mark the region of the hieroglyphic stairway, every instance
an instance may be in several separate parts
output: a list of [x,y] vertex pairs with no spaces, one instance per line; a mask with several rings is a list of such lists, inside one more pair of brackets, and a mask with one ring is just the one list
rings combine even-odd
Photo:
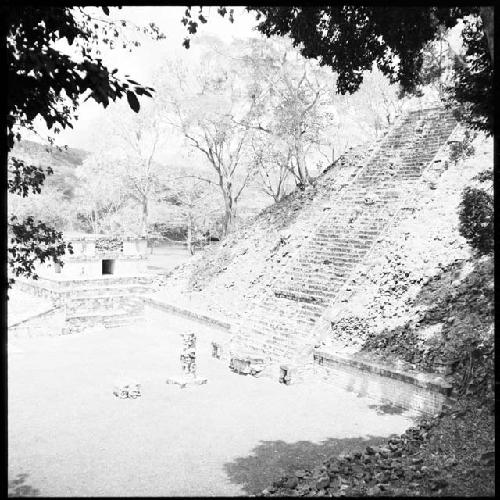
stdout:
[[247,309],[237,324],[232,342],[233,348],[266,355],[273,360],[290,359],[299,351],[310,336],[316,322],[326,309],[334,303],[337,295],[356,266],[363,259],[388,225],[397,224],[398,219],[396,215],[411,193],[421,182],[426,171],[444,168],[442,164],[434,164],[433,160],[438,152],[444,147],[456,124],[450,112],[439,107],[411,112],[396,122],[380,144],[342,191],[331,197],[329,204],[311,220],[311,232],[292,257],[257,298],[249,301]]

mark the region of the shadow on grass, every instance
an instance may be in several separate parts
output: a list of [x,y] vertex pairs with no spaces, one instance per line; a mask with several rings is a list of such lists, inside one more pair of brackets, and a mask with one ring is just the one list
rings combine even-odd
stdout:
[[283,476],[291,474],[298,469],[311,470],[329,457],[363,450],[367,446],[374,446],[386,443],[388,437],[370,437],[366,439],[360,438],[328,439],[318,444],[308,441],[300,441],[293,443],[287,443],[283,441],[263,441],[253,449],[249,456],[236,458],[233,462],[224,464],[224,468],[230,481],[241,486],[246,494],[253,495],[260,494],[264,489]]
[[8,497],[30,497],[39,496],[40,494],[39,490],[25,483],[30,474],[22,473],[17,475],[15,479],[9,481],[8,486]]

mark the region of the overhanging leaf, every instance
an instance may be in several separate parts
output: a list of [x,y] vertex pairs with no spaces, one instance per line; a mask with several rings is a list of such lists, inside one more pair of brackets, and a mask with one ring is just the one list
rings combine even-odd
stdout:
[[131,91],[127,91],[127,100],[131,109],[135,112],[138,113],[140,106],[139,102],[135,93]]

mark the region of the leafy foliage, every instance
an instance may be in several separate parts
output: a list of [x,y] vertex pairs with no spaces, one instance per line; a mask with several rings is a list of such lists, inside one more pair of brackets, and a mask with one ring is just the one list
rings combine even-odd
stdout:
[[75,200],[77,204],[77,213],[84,229],[90,232],[98,233],[112,230],[110,219],[123,205],[126,201],[122,180],[114,168],[109,168],[109,165],[116,165],[117,161],[112,155],[101,152],[87,157],[81,166],[76,169],[76,175],[79,182],[75,190]]
[[488,50],[488,44],[485,33],[481,29],[481,21],[478,17],[465,22],[465,26],[462,33],[463,43],[466,49],[465,56],[460,64],[456,64],[456,80],[454,86],[448,89],[448,105],[454,108],[457,118],[473,129],[482,131],[491,134],[493,130],[494,104],[493,79],[493,66]]
[[61,231],[71,226],[77,209],[76,202],[74,205],[63,193],[63,192],[52,185],[48,185],[43,188],[42,193],[24,197],[17,195],[10,195],[8,198],[8,204],[9,214],[17,216],[19,220],[29,216],[42,220],[48,225],[52,227],[56,230]]
[[41,166],[30,165],[26,164],[23,160],[13,157],[10,162],[11,168],[9,171],[8,188],[10,193],[22,195],[24,197],[28,196],[30,189],[34,193],[39,193],[47,175],[53,174],[53,169],[49,166],[45,171]]
[[459,226],[459,232],[478,253],[480,255],[492,253],[494,248],[494,211],[493,196],[481,188],[467,187],[463,193],[463,198],[459,210],[460,225]]
[[[260,22],[257,27],[260,32],[268,36],[277,35],[282,36],[289,35],[296,47],[301,47],[301,54],[307,58],[318,58],[321,65],[327,65],[339,74],[337,89],[341,94],[356,92],[363,80],[363,71],[372,69],[375,62],[383,72],[393,82],[399,82],[404,91],[412,92],[420,82],[420,70],[423,62],[422,47],[428,42],[434,39],[441,26],[448,28],[452,27],[458,18],[470,13],[475,9],[426,7],[390,7],[350,6],[344,5],[323,7],[246,7],[250,11],[256,12],[256,19]],[[184,18],[189,25],[189,33],[196,33],[197,23],[192,18],[189,7]]]
[[[101,38],[99,34],[99,24],[81,9],[76,11],[69,7],[56,7],[42,8],[21,6],[9,8],[7,18],[9,29],[7,40],[8,86],[8,139],[9,150],[14,145],[14,137],[19,138],[19,132],[15,133],[15,129],[22,127],[33,129],[33,121],[39,114],[50,129],[57,133],[62,128],[71,127],[80,98],[91,99],[105,107],[112,101],[126,95],[134,110],[138,110],[137,94],[151,97],[153,88],[142,86],[130,78],[122,80],[116,76],[117,70],[111,71],[102,64],[102,60],[94,56],[92,49]],[[79,58],[72,57],[55,48],[52,44],[65,38],[70,46],[74,44],[79,53]],[[108,28],[102,28],[104,36],[101,40],[109,45]],[[119,33],[115,30],[111,36],[118,37]]]
[[[12,216],[8,224],[12,234],[8,251],[10,255],[9,262],[11,269],[16,276],[32,277],[37,280],[38,276],[35,271],[35,264],[39,262],[43,263],[50,258],[56,264],[64,265],[62,258],[66,252],[66,248],[71,255],[73,251],[71,244],[66,245],[62,239],[62,233],[58,232],[48,225],[41,221],[36,221],[30,216],[20,221],[16,216]],[[15,279],[9,278],[9,284],[13,283]]]

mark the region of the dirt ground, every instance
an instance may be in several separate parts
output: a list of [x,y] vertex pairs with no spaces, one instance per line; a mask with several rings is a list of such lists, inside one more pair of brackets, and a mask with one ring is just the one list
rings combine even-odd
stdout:
[[[247,377],[230,372],[224,363],[210,357],[210,330],[184,319],[159,313],[141,325],[49,338],[19,339],[9,344],[8,385],[9,492],[11,496],[219,496],[257,494],[275,479],[297,468],[306,469],[331,456],[383,442],[389,435],[402,433],[412,422],[409,415],[376,412],[371,401],[320,382],[284,386],[271,379]],[[179,372],[180,332],[193,331],[198,333],[198,374],[208,378],[208,384],[184,389],[165,383],[166,378]],[[134,400],[115,398],[112,393],[115,379],[134,378],[142,384],[142,397]]]

